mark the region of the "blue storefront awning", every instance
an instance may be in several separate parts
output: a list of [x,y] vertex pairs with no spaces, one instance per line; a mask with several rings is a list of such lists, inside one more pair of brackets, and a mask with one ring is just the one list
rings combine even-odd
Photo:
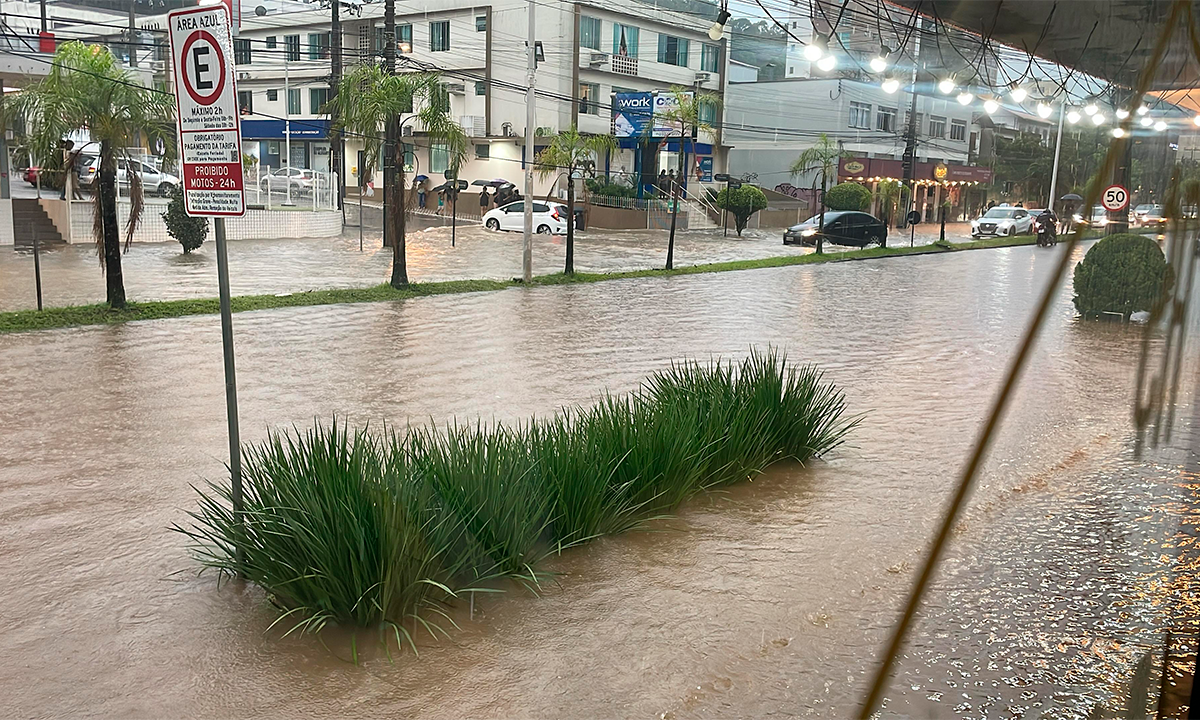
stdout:
[[[280,139],[285,139],[285,127],[288,121],[275,119],[265,120],[250,120],[242,119],[241,123],[242,139],[263,139],[267,140]],[[329,119],[291,119],[290,124],[290,138],[295,139],[323,139],[329,137]]]
[[[618,146],[622,148],[637,148],[642,142],[657,142],[661,144],[659,149],[669,152],[678,152],[680,142],[678,138],[670,138],[666,139],[656,138],[628,137],[618,138]],[[689,140],[685,142],[685,147],[689,153],[701,155],[711,155],[713,151],[712,145],[707,143],[693,142]]]

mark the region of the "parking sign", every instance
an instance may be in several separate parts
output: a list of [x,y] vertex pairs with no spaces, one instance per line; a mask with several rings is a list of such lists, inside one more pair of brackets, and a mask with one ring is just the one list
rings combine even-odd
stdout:
[[175,95],[177,100],[179,140],[182,153],[184,202],[187,214],[194,216],[242,216],[245,210],[239,115],[237,109],[234,58],[228,10],[226,5],[212,5],[169,13],[170,39]]

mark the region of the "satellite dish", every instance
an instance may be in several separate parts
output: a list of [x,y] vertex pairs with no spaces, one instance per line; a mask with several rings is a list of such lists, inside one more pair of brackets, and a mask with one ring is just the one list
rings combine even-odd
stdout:
[[254,11],[256,16],[261,17],[267,15],[267,9],[262,5],[256,6]]

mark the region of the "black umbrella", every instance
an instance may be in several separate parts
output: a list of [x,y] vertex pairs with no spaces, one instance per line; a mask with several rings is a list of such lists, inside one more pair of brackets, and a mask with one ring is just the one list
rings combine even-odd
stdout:
[[1077,194],[1070,193],[1061,197],[1061,201],[1072,202],[1080,202],[1084,199]]
[[479,179],[479,180],[472,181],[471,186],[479,186],[486,187],[491,185],[493,181]]

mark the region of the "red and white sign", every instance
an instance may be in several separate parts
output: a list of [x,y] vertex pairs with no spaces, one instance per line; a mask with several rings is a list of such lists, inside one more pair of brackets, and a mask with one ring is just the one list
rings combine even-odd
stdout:
[[1105,189],[1101,198],[1103,207],[1107,210],[1115,212],[1123,210],[1127,208],[1129,204],[1129,193],[1123,186],[1114,184]]
[[169,14],[170,41],[183,169],[183,188],[186,212],[193,216],[240,216],[245,214],[244,186],[241,156],[241,141],[230,20],[226,4],[175,11]]

